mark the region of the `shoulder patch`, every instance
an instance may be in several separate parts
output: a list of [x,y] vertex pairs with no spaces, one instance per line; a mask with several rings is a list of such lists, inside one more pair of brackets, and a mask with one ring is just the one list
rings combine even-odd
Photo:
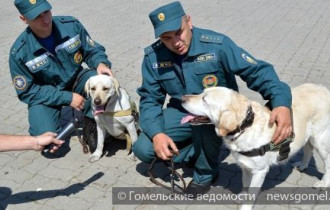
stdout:
[[13,81],[15,88],[19,90],[23,90],[25,89],[27,84],[26,81],[25,77],[20,75],[18,75],[14,77]]
[[163,44],[159,39],[158,41],[149,46],[144,49],[145,56],[146,55],[147,55],[153,52],[162,46]]
[[224,37],[220,35],[215,35],[203,34],[202,36],[201,34],[200,41],[204,42],[215,43],[217,43],[222,44],[223,40]]

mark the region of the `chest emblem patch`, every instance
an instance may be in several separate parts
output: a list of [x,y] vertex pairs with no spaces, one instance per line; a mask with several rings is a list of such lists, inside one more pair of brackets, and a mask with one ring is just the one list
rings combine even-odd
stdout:
[[257,64],[257,62],[255,60],[244,53],[241,54],[243,55],[241,55],[243,59],[252,64]]
[[204,87],[206,88],[213,87],[217,86],[218,82],[218,78],[214,75],[208,75],[204,77],[202,82]]
[[74,57],[74,61],[78,64],[80,64],[82,61],[82,55],[80,51],[79,51],[75,53]]
[[20,75],[16,76],[15,76],[13,80],[14,85],[16,89],[20,90],[24,90],[26,87],[26,81],[25,77],[24,77]]

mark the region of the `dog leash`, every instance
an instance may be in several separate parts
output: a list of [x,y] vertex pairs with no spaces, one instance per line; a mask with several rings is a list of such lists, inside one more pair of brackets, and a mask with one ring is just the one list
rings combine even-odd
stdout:
[[79,130],[79,121],[77,117],[75,115],[74,118],[74,125],[75,131],[79,141],[82,146],[83,152],[84,154],[88,154],[89,152],[88,145],[87,147],[86,141],[83,140],[81,136],[81,132]]
[[72,109],[72,116],[71,120],[74,126],[74,128],[76,135],[77,136],[79,141],[82,146],[83,152],[84,154],[88,154],[89,152],[89,151],[88,147],[86,143],[81,136],[81,133],[79,127],[79,122],[78,118],[75,114],[74,108],[70,108]]
[[[148,168],[148,174],[150,178],[150,181],[157,185],[162,187],[171,191],[172,194],[177,193],[183,193],[186,189],[186,185],[185,181],[182,176],[182,175],[178,173],[175,169],[174,164],[173,157],[171,158],[170,163],[170,167],[168,167],[171,173],[170,176],[170,180],[171,186],[169,187],[162,183],[157,180],[152,172],[152,170],[157,160],[161,160],[157,157],[155,157]],[[175,176],[178,177],[183,184],[183,187],[181,187],[177,185],[182,191],[182,192],[175,191],[175,181],[174,183]],[[164,164],[166,164],[167,165],[165,161]]]

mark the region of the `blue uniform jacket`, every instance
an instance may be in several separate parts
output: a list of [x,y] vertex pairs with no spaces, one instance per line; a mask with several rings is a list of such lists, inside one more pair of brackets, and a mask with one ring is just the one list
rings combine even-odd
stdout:
[[142,66],[142,71],[143,81],[142,85],[137,91],[141,97],[140,102],[140,125],[143,131],[151,138],[155,135],[164,131],[164,122],[162,114],[162,110],[166,95],[171,96],[170,106],[181,106],[180,99],[182,95],[189,94],[200,94],[205,88],[215,86],[222,86],[230,88],[237,91],[238,87],[235,79],[235,75],[240,76],[247,84],[249,88],[260,93],[264,99],[269,100],[273,108],[280,106],[291,107],[291,93],[288,85],[280,81],[272,65],[261,60],[257,60],[244,50],[236,45],[231,39],[224,35],[212,31],[194,27],[192,31],[193,35],[190,47],[186,57],[182,61],[182,68],[176,64],[176,56],[162,44],[159,40],[149,47],[145,48],[145,54]]
[[14,85],[18,95],[19,99],[30,106],[38,104],[57,106],[69,105],[72,100],[72,86],[82,68],[81,64],[85,62],[89,68],[94,69],[101,63],[111,66],[110,62],[107,58],[104,47],[93,41],[84,27],[76,18],[69,16],[53,16],[53,29],[55,34],[56,56],[43,47],[39,43],[29,27],[20,35],[14,43],[11,49],[9,59],[10,70]]

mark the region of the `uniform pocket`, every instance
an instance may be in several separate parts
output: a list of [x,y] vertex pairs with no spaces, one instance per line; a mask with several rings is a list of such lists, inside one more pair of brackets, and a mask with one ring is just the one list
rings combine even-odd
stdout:
[[205,88],[218,86],[219,82],[219,78],[221,81],[221,71],[218,70],[220,69],[214,69],[210,68],[212,69],[195,69],[194,72],[197,83],[202,85],[203,87],[201,88]]
[[179,77],[178,79],[173,69],[160,69],[162,70],[158,70],[157,74],[155,76],[155,80],[160,83],[163,89],[170,95],[174,95],[179,93],[180,92],[180,88],[181,86],[179,82]]
[[63,65],[66,66],[67,64],[67,60],[69,60],[71,65],[75,68],[71,68],[76,70],[80,66],[83,61],[83,55],[81,49],[82,43],[81,45],[80,35],[77,35],[69,39],[61,44],[57,46],[55,50]]

